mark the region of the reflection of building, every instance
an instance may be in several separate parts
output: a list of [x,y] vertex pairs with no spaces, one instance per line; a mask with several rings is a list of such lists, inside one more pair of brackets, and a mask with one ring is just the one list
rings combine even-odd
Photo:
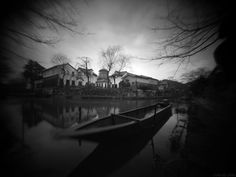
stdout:
[[24,121],[27,122],[28,126],[36,126],[40,121],[44,120],[57,127],[66,128],[71,126],[76,123],[78,123],[92,119],[98,117],[97,110],[93,107],[82,107],[80,110],[80,106],[72,104],[66,103],[68,104],[57,104],[45,102],[46,100],[45,101],[35,102],[30,102],[26,104],[24,104],[23,109],[23,111]]
[[108,70],[104,69],[100,69],[102,70],[99,70],[99,75],[97,79],[96,86],[100,87],[104,87],[104,88],[108,87]]
[[43,78],[43,86],[46,87],[50,87],[69,86],[78,86],[83,80],[83,78],[81,77],[76,69],[68,63],[65,64],[57,65],[50,68],[44,70],[42,74]]

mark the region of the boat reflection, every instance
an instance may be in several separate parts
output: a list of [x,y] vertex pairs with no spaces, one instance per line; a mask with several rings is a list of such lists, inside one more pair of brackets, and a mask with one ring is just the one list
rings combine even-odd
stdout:
[[[151,128],[144,131],[146,133],[140,134],[137,136],[128,138],[123,141],[115,141],[103,142],[98,145],[93,152],[74,169],[69,175],[69,177],[73,177],[78,176],[82,177],[93,176],[107,176],[111,174],[123,166],[127,162],[137,155],[152,139],[152,138],[164,124],[167,121],[164,121],[159,124]],[[155,164],[158,156],[154,150],[154,143],[152,142],[153,146],[153,160]]]

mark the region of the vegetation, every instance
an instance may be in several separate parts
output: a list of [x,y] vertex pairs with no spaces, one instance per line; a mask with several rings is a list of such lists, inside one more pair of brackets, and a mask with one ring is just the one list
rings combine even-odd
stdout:
[[[128,64],[130,58],[126,55],[122,53],[122,47],[118,45],[113,45],[115,46],[110,46],[106,49],[103,49],[101,52],[101,60],[103,64],[103,68],[107,69],[107,77],[109,77],[109,76],[112,70],[113,71],[118,70],[118,72],[122,71]],[[113,75],[114,83],[117,75]],[[110,85],[110,81],[108,78],[108,85]]]
[[24,67],[23,75],[26,80],[30,82],[31,88],[33,91],[34,87],[34,82],[39,79],[42,78],[41,74],[42,72],[45,68],[39,64],[39,63],[35,61],[29,60],[27,64]]
[[79,61],[78,63],[77,63],[79,67],[81,67],[84,71],[86,78],[87,76],[87,80],[86,84],[89,84],[90,82],[90,80],[92,72],[90,72],[89,67],[90,63],[91,65],[92,59],[88,57],[78,57]]

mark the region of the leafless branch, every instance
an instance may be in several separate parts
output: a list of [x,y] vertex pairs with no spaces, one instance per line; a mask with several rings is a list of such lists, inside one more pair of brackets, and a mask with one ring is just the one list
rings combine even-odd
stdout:
[[[102,59],[103,67],[108,70],[108,76],[111,71],[113,71],[117,70],[119,72],[125,68],[128,64],[131,57],[128,56],[122,53],[122,47],[118,45],[114,45],[116,46],[110,46],[106,49],[101,51],[101,55]],[[110,84],[108,78],[108,85]]]
[[[208,16],[204,16],[197,15],[188,17],[189,14],[182,16],[183,14],[175,9],[171,11],[168,6],[169,13],[165,19],[165,24],[169,24],[163,27],[159,26],[152,28],[153,32],[162,31],[169,33],[169,37],[168,37],[163,40],[155,42],[159,47],[158,52],[159,50],[159,56],[158,56],[148,60],[165,60],[180,59],[180,63],[184,59],[188,58],[196,54],[201,52],[209,47],[215,43],[219,40],[218,34],[220,25],[224,17],[224,14],[217,14],[212,13],[212,14]],[[149,59],[145,59],[143,60],[147,60]]]

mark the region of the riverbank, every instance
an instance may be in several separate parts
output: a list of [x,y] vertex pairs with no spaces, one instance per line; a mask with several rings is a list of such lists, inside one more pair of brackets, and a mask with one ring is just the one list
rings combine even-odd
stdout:
[[155,100],[164,100],[166,99],[171,100],[175,100],[179,98],[177,98],[166,96],[119,96],[101,95],[83,95],[73,94],[69,95],[63,94],[42,95],[38,95],[33,93],[26,93],[24,94],[9,94],[4,96],[5,98],[9,97],[24,98],[59,98],[75,100],[93,99],[110,100]]

